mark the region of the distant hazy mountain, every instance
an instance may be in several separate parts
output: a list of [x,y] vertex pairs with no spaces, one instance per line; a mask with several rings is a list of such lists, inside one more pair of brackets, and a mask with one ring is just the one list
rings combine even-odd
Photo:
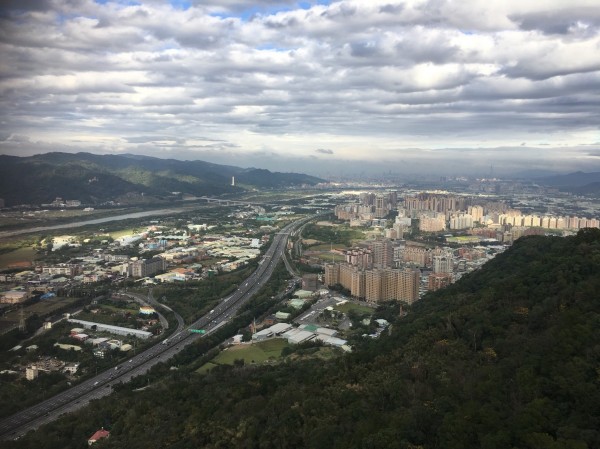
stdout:
[[549,170],[537,169],[531,169],[527,170],[523,170],[515,173],[510,177],[520,179],[531,179],[538,180],[538,178],[546,178],[555,176],[559,175],[557,172]]
[[[212,195],[235,192],[250,188],[278,188],[305,184],[312,185],[323,181],[319,178],[297,173],[282,173],[252,168],[245,169],[233,166],[220,165],[201,161],[184,161],[133,155],[98,155],[87,153],[49,153],[30,157],[0,156],[0,198],[4,199],[7,206],[18,204],[34,204],[49,203],[57,197],[79,200],[85,203],[99,203],[128,197],[132,203],[141,198],[164,198],[178,192],[195,195]],[[230,185],[235,176],[235,186]]]
[[571,192],[582,195],[600,197],[600,181],[598,182],[594,182],[587,184],[583,186],[570,189]]
[[561,190],[581,195],[600,197],[600,172],[593,172],[587,173],[579,171],[571,174],[550,176],[537,179],[536,181],[542,184],[558,188]]
[[538,181],[547,185],[561,188],[565,187],[569,188],[582,187],[592,183],[596,183],[600,182],[600,172],[595,172],[587,173],[580,171],[564,175],[558,175],[540,178]]

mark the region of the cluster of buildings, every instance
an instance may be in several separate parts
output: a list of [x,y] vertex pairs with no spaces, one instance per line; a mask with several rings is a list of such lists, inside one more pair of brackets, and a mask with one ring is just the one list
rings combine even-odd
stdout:
[[508,225],[516,227],[538,227],[546,229],[573,230],[577,230],[585,228],[600,228],[600,220],[594,218],[590,218],[571,216],[551,216],[547,215],[543,216],[535,215],[522,215],[520,211],[516,210],[508,210],[505,214],[501,214],[491,219],[492,223],[502,225]]
[[[85,254],[77,256],[67,263],[37,263],[30,269],[19,272],[0,275],[0,283],[8,284],[6,291],[0,293],[0,303],[11,304],[21,303],[32,297],[34,292],[41,293],[71,288],[78,284],[85,284],[103,281],[120,281],[126,278],[140,279],[153,277],[157,282],[170,282],[185,281],[202,278],[219,271],[227,272],[245,265],[260,255],[260,248],[269,237],[251,238],[236,236],[212,234],[201,237],[187,234],[186,232],[166,234],[161,231],[149,230],[143,233],[123,236],[113,241],[105,239],[98,249],[86,250]],[[53,250],[66,246],[79,247],[89,242],[89,238],[81,242],[75,236],[62,236],[53,238]],[[142,257],[131,257],[120,252],[136,246]],[[155,255],[144,259],[143,254],[151,250]],[[206,267],[200,262],[211,259],[210,266]],[[199,229],[207,230],[207,225],[199,225]]]
[[464,230],[476,227],[487,227],[505,231],[511,228],[536,228],[566,230],[577,230],[589,227],[600,228],[600,221],[595,218],[585,218],[570,216],[539,215],[533,214],[524,215],[520,210],[510,209],[504,202],[490,201],[483,204],[472,204],[470,199],[451,195],[431,194],[422,193],[416,196],[404,197],[404,214],[419,221],[419,229],[424,232],[438,232],[448,230]]
[[[462,196],[439,193],[422,193],[415,195],[408,195],[399,201],[396,192],[389,192],[384,194],[360,193],[358,203],[335,206],[336,218],[350,221],[350,226],[381,226],[385,227],[385,223],[381,223],[376,220],[387,215],[394,204],[399,205],[397,218],[392,228],[385,229],[386,238],[401,238],[406,231],[418,223],[418,229],[423,232],[442,232],[448,230],[467,230],[480,227],[487,227],[505,232],[515,228],[519,229],[538,228],[552,230],[574,231],[588,227],[600,228],[600,219],[587,217],[525,214],[518,210],[509,208],[505,203],[497,201],[485,201],[481,204],[475,204],[473,199]],[[382,207],[369,206],[373,197]],[[502,234],[499,241],[506,241]]]
[[345,262],[325,264],[324,284],[328,287],[338,285],[350,291],[352,296],[371,302],[376,302],[384,300],[398,300],[411,303],[417,300],[419,296],[420,274],[418,270],[407,268],[402,269],[394,268],[394,247],[390,239],[383,238],[375,240],[367,247],[358,247],[344,251]]
[[325,264],[323,280],[326,287],[338,285],[350,291],[351,296],[373,303],[386,300],[394,300],[403,301],[410,304],[417,300],[425,291],[436,290],[450,284],[462,276],[464,272],[475,270],[505,247],[500,246],[478,247],[462,247],[455,249],[444,247],[429,247],[422,243],[380,237],[373,241],[367,241],[360,246],[338,251],[344,258],[343,262]]
[[352,265],[340,263],[325,264],[324,283],[329,287],[339,285],[350,291],[352,296],[374,303],[387,300],[394,300],[403,301],[411,304],[419,298],[420,271],[413,269],[394,269],[390,268],[362,270]]
[[336,216],[340,219],[347,220],[365,220],[380,219],[386,217],[390,211],[396,209],[398,201],[397,192],[393,191],[389,192],[374,194],[376,193],[362,192],[359,196],[359,204],[353,204],[336,206],[335,211]]
[[294,327],[290,324],[286,323],[278,323],[257,332],[252,335],[252,341],[262,341],[274,337],[286,338],[289,344],[298,344],[310,341],[320,341],[325,344],[342,348],[347,347],[347,341],[338,337],[338,330],[318,326],[311,324],[302,325],[298,327]]
[[56,197],[55,200],[50,203],[41,205],[42,207],[65,208],[65,207],[69,208],[80,207],[81,205],[81,201],[79,200],[72,199],[68,200],[64,200],[64,199],[60,197]]
[[77,373],[77,372],[81,363],[77,362],[68,363],[58,359],[47,356],[43,357],[40,357],[36,362],[29,365],[25,368],[25,376],[26,380],[31,381],[36,380],[41,372],[49,373],[56,372],[61,372],[65,374],[73,375]]
[[[343,251],[344,262],[325,264],[324,282],[326,286],[340,285],[351,292],[352,296],[372,302],[383,300],[399,300],[411,303],[426,291],[439,289],[455,281],[465,272],[474,270],[503,250],[502,244],[508,244],[525,235],[544,234],[550,230],[559,230],[566,233],[589,227],[600,228],[599,219],[567,216],[524,214],[519,210],[510,208],[506,203],[489,199],[477,200],[464,196],[437,192],[408,195],[398,201],[395,191],[383,194],[361,193],[357,203],[336,206],[336,218],[350,221],[350,225],[370,226],[375,229],[379,228],[382,238],[358,247]],[[436,247],[432,248],[416,242],[404,241],[404,236],[416,229],[426,233],[459,231],[460,237],[446,236],[448,241],[475,243],[486,240],[487,247],[472,246],[455,249]],[[398,214],[392,224],[379,218],[396,202]],[[382,208],[372,207],[378,201]]]

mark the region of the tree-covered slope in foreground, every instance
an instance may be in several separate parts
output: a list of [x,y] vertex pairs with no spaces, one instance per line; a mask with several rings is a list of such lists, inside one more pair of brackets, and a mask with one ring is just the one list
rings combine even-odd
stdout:
[[[390,335],[367,341],[354,352],[326,363],[319,361],[287,362],[275,366],[227,368],[203,377],[181,369],[143,392],[124,392],[43,429],[10,447],[83,447],[82,441],[102,425],[112,430],[110,439],[97,447],[124,448],[430,448],[540,449],[600,447],[600,339],[600,230],[586,230],[570,238],[530,237],[519,239],[514,246],[481,269],[445,290],[429,296],[413,307],[408,316],[395,321]],[[397,315],[398,307],[387,309],[387,315]]]

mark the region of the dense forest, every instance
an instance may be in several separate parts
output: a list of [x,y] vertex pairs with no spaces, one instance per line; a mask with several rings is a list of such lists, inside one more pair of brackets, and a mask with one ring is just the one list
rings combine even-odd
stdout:
[[222,366],[202,376],[181,365],[143,391],[132,391],[132,387],[124,387],[116,395],[96,402],[73,416],[64,418],[4,447],[83,448],[89,435],[102,426],[111,430],[110,438],[96,444],[97,448],[391,448],[578,449],[600,447],[600,342],[597,336],[600,322],[600,230],[582,230],[577,236],[565,238],[532,236],[519,239],[509,250],[447,289],[430,294],[400,317],[398,304],[384,304],[378,314],[394,324],[378,339],[365,338],[352,352],[329,361],[285,359],[282,363],[265,366]]

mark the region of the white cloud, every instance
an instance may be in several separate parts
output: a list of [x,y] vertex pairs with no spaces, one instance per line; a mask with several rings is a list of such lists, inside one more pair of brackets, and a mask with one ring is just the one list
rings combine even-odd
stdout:
[[[25,151],[26,146],[80,150],[144,152],[151,155],[178,154],[232,157],[231,164],[245,159],[232,156],[270,153],[285,157],[359,160],[378,154],[390,160],[451,156],[453,148],[489,148],[520,147],[519,157],[548,158],[548,153],[520,148],[522,142],[543,141],[551,147],[580,149],[582,144],[597,144],[600,103],[600,12],[596,1],[518,1],[488,0],[340,1],[301,8],[293,1],[199,1],[182,10],[159,1],[97,3],[91,0],[7,1],[0,8],[0,119],[5,133],[27,137],[25,142],[4,141],[0,151]],[[410,147],[430,151],[411,152]]]

